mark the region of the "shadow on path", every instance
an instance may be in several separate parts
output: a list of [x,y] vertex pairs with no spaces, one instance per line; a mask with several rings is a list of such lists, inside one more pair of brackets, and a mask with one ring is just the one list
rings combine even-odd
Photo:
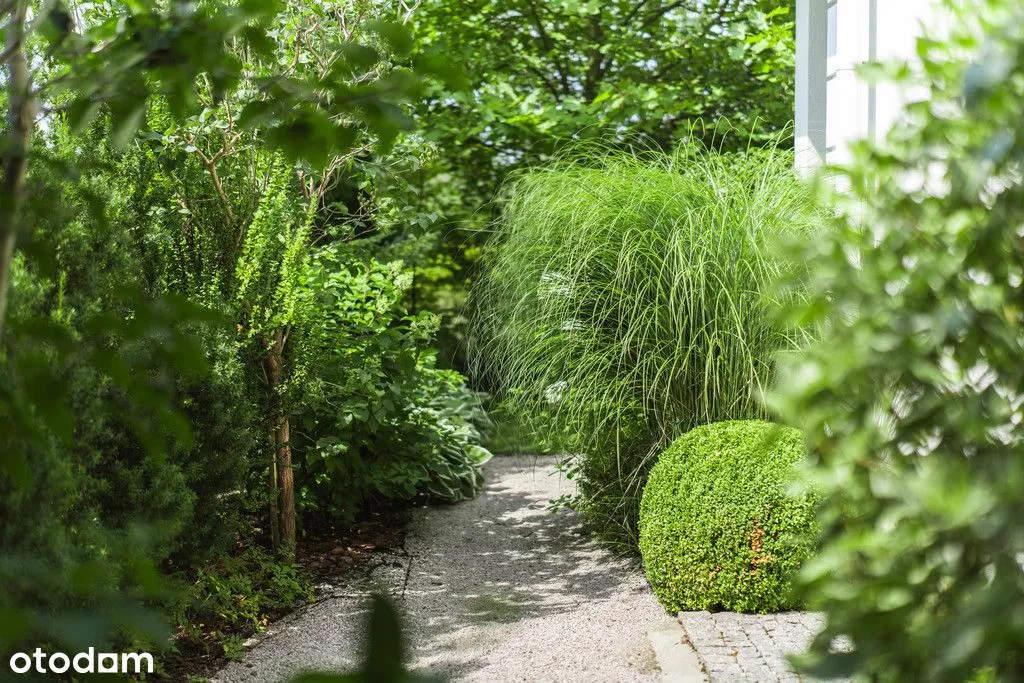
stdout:
[[507,456],[494,459],[488,468],[488,487],[474,501],[445,508],[434,508],[415,518],[407,544],[411,567],[403,596],[407,619],[413,634],[414,664],[462,680],[657,680],[658,667],[646,635],[652,627],[671,621],[652,597],[636,560],[614,556],[584,535],[576,515],[569,511],[549,512],[550,501],[572,491],[571,485],[556,474],[553,459]]
[[[569,511],[549,512],[548,502],[574,490],[571,484],[556,474],[554,458],[497,456],[486,468],[488,486],[476,499],[458,505],[417,509],[406,542],[406,552],[374,574],[379,585],[398,599],[408,635],[410,665],[459,681],[651,681],[663,679],[648,634],[655,630],[679,641],[683,631],[662,609],[649,591],[638,561],[615,556],[582,533],[577,516]],[[351,668],[358,657],[368,587],[341,590],[279,624],[241,660],[224,668],[215,681],[278,681],[290,673],[309,668]]]

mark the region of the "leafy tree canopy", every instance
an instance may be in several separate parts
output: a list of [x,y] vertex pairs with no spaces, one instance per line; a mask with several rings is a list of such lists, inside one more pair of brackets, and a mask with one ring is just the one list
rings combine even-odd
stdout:
[[430,126],[426,139],[436,141],[453,166],[460,168],[466,189],[477,199],[487,201],[509,167],[545,159],[560,144],[579,138],[612,136],[611,140],[628,141],[643,135],[664,146],[688,132],[697,120],[711,127],[722,118],[740,131],[735,140],[745,145],[745,133],[756,129],[767,135],[785,127],[792,118],[794,3],[771,0],[473,0],[457,3],[433,1],[424,3],[414,18],[418,38],[466,69],[473,88],[458,95],[437,91],[416,112]]

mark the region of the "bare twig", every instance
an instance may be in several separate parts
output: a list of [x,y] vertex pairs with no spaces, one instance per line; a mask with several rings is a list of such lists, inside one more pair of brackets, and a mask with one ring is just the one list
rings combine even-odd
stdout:
[[[538,8],[533,0],[527,0],[527,6],[531,21],[536,29],[540,38],[542,48],[546,54],[554,54],[554,43],[540,15]],[[564,62],[555,58],[556,70],[562,87],[562,91],[565,96],[571,95],[572,91],[568,77],[568,69]]]

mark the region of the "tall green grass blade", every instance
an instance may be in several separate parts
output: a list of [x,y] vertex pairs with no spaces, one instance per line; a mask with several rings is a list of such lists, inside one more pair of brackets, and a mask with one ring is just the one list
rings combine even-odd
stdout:
[[769,286],[786,266],[768,248],[779,236],[806,233],[814,223],[813,197],[792,174],[792,155],[774,148],[727,155],[688,144],[673,153],[626,154],[590,149],[513,178],[506,209],[492,243],[488,268],[474,291],[476,371],[536,430],[548,433],[560,447],[577,452],[583,509],[601,530],[624,532],[627,542],[635,538],[636,511],[646,474],[658,452],[675,437],[697,425],[720,420],[764,417],[760,393],[770,383],[775,352],[795,345],[795,333],[773,324],[778,299],[769,297]]

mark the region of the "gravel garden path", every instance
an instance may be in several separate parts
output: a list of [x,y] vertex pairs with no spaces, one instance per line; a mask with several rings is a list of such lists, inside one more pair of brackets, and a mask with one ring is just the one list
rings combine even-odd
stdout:
[[277,624],[251,644],[243,658],[226,666],[212,680],[225,682],[278,681],[305,668],[352,670],[358,661],[367,596],[374,590],[389,591],[403,611],[409,639],[409,665],[461,681],[668,681],[680,683],[799,680],[787,670],[783,653],[800,649],[810,634],[813,618],[806,615],[749,616],[684,613],[679,620],[666,614],[653,597],[637,561],[620,558],[599,547],[582,532],[574,512],[549,512],[547,502],[571,491],[571,484],[557,475],[553,459],[504,455],[487,464],[488,487],[475,500],[457,505],[417,510],[402,552],[387,556],[365,580],[344,586],[322,586],[318,601]]

